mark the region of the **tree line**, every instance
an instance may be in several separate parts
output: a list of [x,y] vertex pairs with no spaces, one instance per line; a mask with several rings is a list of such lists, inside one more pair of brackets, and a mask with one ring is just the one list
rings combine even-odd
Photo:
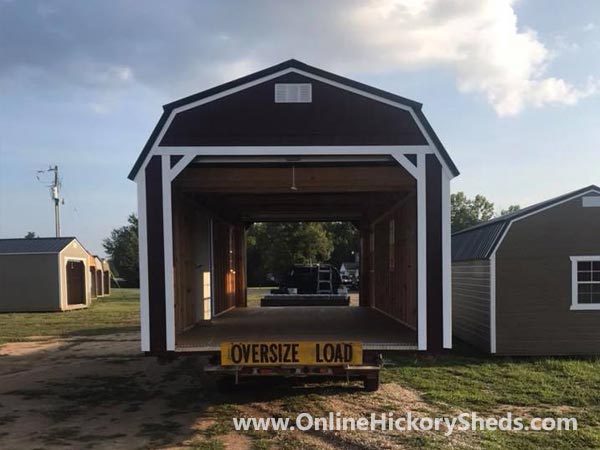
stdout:
[[[282,276],[293,264],[329,263],[339,268],[343,262],[353,262],[359,249],[359,232],[350,222],[295,222],[293,223],[255,223],[247,231],[247,268],[249,285],[270,284],[269,274],[276,278]],[[104,249],[110,260],[115,276],[124,279],[126,286],[139,287],[138,226],[138,221],[136,215],[131,213],[125,226],[112,230],[111,234],[103,242]],[[453,233],[494,218],[495,212],[494,204],[481,195],[469,199],[462,191],[451,195],[451,221]],[[511,205],[506,209],[500,211],[499,216],[519,211],[519,205]]]

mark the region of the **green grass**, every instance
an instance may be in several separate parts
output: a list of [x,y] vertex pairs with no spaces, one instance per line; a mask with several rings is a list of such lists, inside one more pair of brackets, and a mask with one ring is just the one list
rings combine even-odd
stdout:
[[487,448],[600,448],[600,358],[494,358],[486,356],[471,356],[459,350],[459,354],[431,359],[400,357],[390,358],[388,367],[382,372],[382,380],[408,386],[420,392],[426,401],[446,413],[453,411],[477,412],[480,416],[499,417],[511,411],[514,416],[524,414],[529,417],[575,417],[578,421],[578,432],[504,432],[500,431],[481,433],[482,445]]
[[139,331],[139,289],[113,289],[110,296],[99,298],[93,301],[89,308],[62,312],[40,313],[6,313],[0,314],[0,343],[29,340],[33,336],[49,337],[92,336],[134,331]]
[[249,307],[255,307],[260,306],[260,300],[264,295],[269,294],[271,290],[276,288],[275,286],[273,287],[249,287],[247,290],[247,303]]
[[[465,438],[472,447],[497,448],[600,448],[600,358],[505,358],[480,355],[459,346],[451,355],[434,358],[390,355],[382,372],[382,382],[397,384],[417,391],[436,414],[449,416],[474,411],[484,417],[501,417],[510,411],[514,416],[545,417],[576,417],[580,428],[575,432],[477,432]],[[165,411],[180,413],[188,411],[201,401],[211,404],[208,414],[217,419],[217,424],[201,433],[202,439],[196,448],[222,448],[218,438],[231,430],[231,419],[242,398],[242,404],[255,401],[275,402],[292,415],[301,410],[329,411],[328,398],[341,398],[352,403],[368,400],[371,394],[340,388],[330,393],[326,384],[299,394],[292,388],[280,388],[270,380],[268,395],[252,391],[223,398],[206,389],[196,376],[196,366],[183,359],[161,383],[172,382],[174,374],[190,373],[188,377],[179,380],[181,388],[169,397]],[[0,314],[0,343],[27,340],[33,336],[60,337],[100,335],[139,330],[138,290],[114,290],[111,296],[95,300],[91,308],[60,313],[36,313]],[[25,398],[31,396],[61,403],[48,412],[59,422],[77,412],[76,403],[81,409],[110,405],[118,400],[122,406],[134,411],[144,407],[144,401],[161,394],[138,386],[139,376],[128,378],[106,377],[88,377],[57,383],[46,383],[42,388],[19,392]],[[168,421],[143,424],[138,434],[158,443],[179,433],[178,424]],[[398,444],[410,447],[443,447],[445,442],[442,436],[430,434],[398,436]],[[252,436],[254,448],[278,447],[283,443],[278,436],[261,435]],[[260,298],[271,288],[248,288],[248,305],[257,305]],[[78,430],[64,428],[49,437],[52,442],[61,442]],[[382,409],[398,407],[397,399],[382,397],[378,404]],[[0,423],[8,423],[14,418],[2,415]]]

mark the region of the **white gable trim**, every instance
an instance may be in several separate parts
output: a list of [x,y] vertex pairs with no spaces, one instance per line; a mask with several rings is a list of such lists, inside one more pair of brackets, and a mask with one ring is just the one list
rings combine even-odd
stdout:
[[[218,93],[172,109],[169,114],[168,119],[162,127],[150,150],[136,174],[135,181],[139,183],[139,174],[144,171],[147,164],[151,157],[156,154],[158,148],[164,148],[159,145],[175,117],[179,113],[239,92],[287,74],[290,73],[296,73],[307,77],[330,85],[368,98],[409,112],[428,143],[426,146],[416,146],[429,148],[431,152],[435,154],[442,166],[444,172],[450,179],[454,178],[454,174],[450,170],[431,137],[417,116],[413,108],[404,104],[387,99],[365,91],[295,68],[289,68]],[[260,148],[264,150],[265,146]]]

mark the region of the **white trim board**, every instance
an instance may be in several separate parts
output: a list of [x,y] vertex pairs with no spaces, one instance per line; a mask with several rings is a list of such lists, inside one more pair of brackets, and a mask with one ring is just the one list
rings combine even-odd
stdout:
[[489,314],[490,318],[490,322],[489,326],[490,330],[490,353],[495,354],[497,350],[497,333],[496,329],[497,325],[496,318],[496,256],[495,251],[490,260],[490,264],[489,268],[490,272],[490,309]]
[[451,239],[451,209],[450,186],[450,179],[443,171],[442,176],[442,191],[441,195],[442,207],[442,298],[443,305],[442,307],[443,329],[443,348],[448,349],[452,349],[452,272]]
[[[136,183],[140,174],[144,171],[147,164],[150,159],[160,147],[160,143],[175,117],[179,113],[236,93],[274,79],[289,73],[296,73],[307,77],[330,85],[335,87],[400,109],[409,112],[428,143],[427,147],[434,153],[440,162],[444,172],[450,179],[455,178],[436,145],[411,106],[390,100],[376,95],[326,78],[295,68],[288,68],[283,70],[201,99],[172,109],[169,113],[168,117],[161,129],[152,146],[138,170],[135,179]],[[259,147],[264,150],[265,147]]]
[[138,228],[139,240],[138,238],[139,254],[140,286],[140,299],[141,351],[150,351],[150,336],[149,297],[148,268],[147,235],[146,198],[146,179],[144,173],[139,178],[137,185],[138,217]]
[[419,154],[417,157],[417,170],[418,174],[417,179],[417,319],[418,341],[418,349],[423,351],[427,350],[427,230],[426,207],[426,158],[424,154]]
[[162,183],[162,198],[164,253],[165,302],[166,348],[167,351],[174,351],[176,338],[175,323],[174,278],[174,256],[173,245],[172,206],[170,156],[166,155],[161,155]]

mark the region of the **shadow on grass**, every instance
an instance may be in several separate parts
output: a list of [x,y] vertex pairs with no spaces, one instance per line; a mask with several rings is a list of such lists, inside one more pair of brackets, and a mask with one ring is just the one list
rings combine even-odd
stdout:
[[89,336],[110,335],[114,334],[127,333],[135,333],[139,331],[139,326],[116,326],[112,327],[89,328],[85,328],[78,330],[72,330],[60,335],[62,337],[68,337]]

